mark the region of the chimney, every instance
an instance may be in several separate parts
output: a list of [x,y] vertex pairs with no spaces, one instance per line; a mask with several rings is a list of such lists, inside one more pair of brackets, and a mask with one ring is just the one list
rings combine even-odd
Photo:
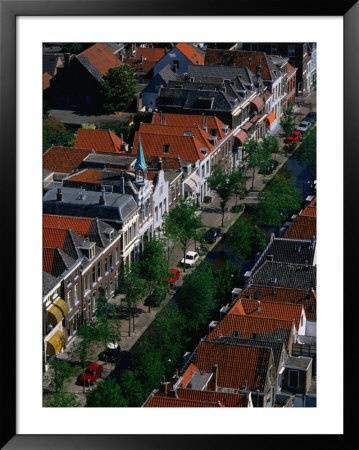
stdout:
[[60,187],[59,189],[58,187],[57,191],[56,200],[58,201],[62,201],[63,195]]
[[213,376],[212,374],[211,386],[213,391],[217,391],[218,387],[218,364],[213,364],[212,371]]
[[103,190],[99,200],[99,204],[102,205],[106,205],[105,191]]
[[158,160],[158,168],[159,170],[163,170],[163,161],[161,157],[159,157]]
[[275,233],[272,232],[270,235],[270,241],[273,241],[275,237]]
[[123,194],[125,193],[125,183],[124,176],[121,176],[120,181],[120,193]]
[[167,396],[168,394],[168,388],[169,382],[167,382],[163,380],[160,385],[160,392],[162,396]]
[[203,130],[207,131],[206,117],[205,116],[203,112],[202,115],[202,126]]

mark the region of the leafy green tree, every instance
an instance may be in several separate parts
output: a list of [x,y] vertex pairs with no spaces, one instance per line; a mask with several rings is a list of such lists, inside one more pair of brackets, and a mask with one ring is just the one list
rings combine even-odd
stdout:
[[291,102],[289,106],[285,111],[284,111],[280,121],[280,123],[282,130],[280,136],[285,138],[292,135],[292,133],[295,127],[294,115],[293,106]]
[[[109,303],[107,298],[105,295],[101,295],[97,301],[96,317],[95,315],[94,325],[96,329],[96,337],[98,341],[102,343],[105,352],[110,342],[119,343],[121,340],[121,322],[117,316],[116,311],[114,305]],[[107,363],[107,360],[104,362]]]
[[259,227],[250,223],[250,221],[246,220],[237,220],[228,233],[230,242],[237,260],[241,263],[246,259],[259,251],[261,251],[265,248],[266,242],[265,235]]
[[121,388],[114,379],[108,378],[102,382],[97,384],[96,388],[91,391],[87,393],[86,406],[89,407],[127,407],[128,403],[127,399],[123,395]]
[[136,93],[137,75],[136,71],[126,64],[122,64],[121,66],[108,69],[108,74],[104,77],[104,81],[101,82],[101,86],[104,98],[104,108],[110,112],[121,111],[127,108],[135,98]]
[[62,49],[64,53],[77,54],[83,51],[86,47],[86,45],[82,43],[64,43],[62,47]]
[[125,294],[125,297],[122,301],[125,305],[129,321],[128,336],[131,336],[131,318],[133,323],[133,333],[135,330],[135,312],[138,302],[142,299],[145,294],[145,289],[144,282],[140,274],[140,265],[136,262],[130,265],[126,263],[120,268],[118,278],[119,276],[119,289],[121,293]]
[[75,134],[71,131],[67,130],[63,123],[57,120],[53,117],[43,116],[43,153],[52,146],[73,146],[75,141]]
[[227,204],[233,192],[234,186],[231,180],[231,175],[227,174],[221,167],[215,167],[212,174],[208,179],[208,184],[210,188],[216,191],[220,198],[220,206],[222,214],[222,220],[221,225],[224,226],[224,217]]
[[299,151],[296,154],[299,162],[310,167],[312,171],[312,175],[314,176],[316,172],[316,127],[312,127],[303,139],[303,141]]
[[143,402],[148,396],[156,386],[158,386],[166,370],[166,368],[161,355],[156,351],[150,351],[144,353],[140,355],[135,363],[135,367],[134,374],[137,379],[142,384],[143,399],[140,401]]
[[50,376],[50,382],[52,386],[54,393],[65,393],[65,382],[75,375],[77,371],[75,367],[71,366],[67,361],[54,360],[49,361],[50,371],[49,370]]
[[[153,239],[153,240],[145,242],[144,249],[139,258],[140,275],[145,282],[145,287],[147,295],[149,296],[153,294],[156,288],[164,285],[163,279],[170,274],[169,273],[168,264],[164,256],[164,250],[163,243],[157,239]],[[149,313],[150,311],[150,303],[149,305]]]
[[200,331],[201,327],[207,323],[211,315],[211,311],[217,306],[216,293],[216,286],[212,271],[208,263],[202,262],[192,274],[184,278],[183,284],[178,294],[177,303],[179,310],[185,317],[187,326],[186,327],[187,331],[189,334]]
[[257,224],[267,226],[275,226],[279,227],[284,219],[288,218],[290,210],[297,210],[300,206],[300,195],[297,189],[294,188],[292,180],[286,178],[281,175],[276,174],[269,183],[266,189],[259,194],[259,201],[255,217]]
[[44,400],[44,406],[47,407],[81,407],[82,405],[79,400],[76,394],[75,393],[63,392],[55,392],[55,393],[47,395]]
[[145,399],[144,389],[142,383],[135,372],[131,369],[127,369],[120,373],[119,384],[124,397],[126,400],[129,407],[133,407],[140,406],[144,403]]
[[255,189],[254,188],[254,181],[256,167],[260,171],[265,171],[268,167],[269,161],[271,157],[270,150],[267,145],[263,145],[257,141],[251,138],[245,145],[245,152],[249,167],[252,169],[252,183],[251,190]]
[[238,197],[244,196],[246,192],[246,182],[245,184],[246,179],[244,173],[240,170],[236,170],[234,171],[233,171],[230,177],[231,182],[233,187],[233,194],[235,194],[236,201],[235,206],[237,206],[237,201]]
[[[87,365],[90,361],[89,360],[94,357],[95,353],[95,344],[97,340],[97,332],[96,328],[93,323],[86,323],[81,325],[77,332],[76,339],[73,345],[72,345],[70,353],[72,358],[79,360],[81,370],[80,375],[85,375],[85,370]],[[86,385],[85,378],[84,376],[83,385],[83,391],[85,394],[85,387]]]
[[[197,208],[191,200],[187,199],[179,199],[178,204],[163,216],[164,228],[165,235],[173,242],[179,244],[183,252],[184,258],[189,244],[196,234],[198,229],[202,226],[201,220],[195,214]],[[184,265],[184,271],[186,269]]]
[[226,303],[231,300],[231,292],[233,288],[233,281],[235,273],[239,274],[240,266],[236,270],[234,266],[227,260],[224,268],[216,271],[215,283],[216,289],[216,297],[219,305]]

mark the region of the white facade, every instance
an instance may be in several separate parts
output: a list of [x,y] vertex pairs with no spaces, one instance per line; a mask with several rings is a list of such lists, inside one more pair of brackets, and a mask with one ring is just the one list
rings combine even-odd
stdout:
[[162,218],[164,213],[168,212],[169,202],[169,183],[165,180],[164,175],[164,170],[159,170],[157,177],[157,182],[153,191],[152,204],[153,228],[153,235],[155,235],[159,228],[162,228],[163,222]]

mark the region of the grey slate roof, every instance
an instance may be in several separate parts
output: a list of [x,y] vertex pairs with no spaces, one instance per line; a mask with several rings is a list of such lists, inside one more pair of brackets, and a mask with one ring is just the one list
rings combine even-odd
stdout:
[[43,73],[47,72],[49,75],[54,76],[57,68],[57,64],[60,57],[58,54],[43,54]]
[[[236,337],[231,337],[221,336],[216,339],[215,342],[224,343],[235,345],[240,345],[244,346],[257,347],[271,348],[273,352],[274,360],[275,365],[277,370],[281,361],[281,355],[284,347],[285,349],[285,341],[274,340],[261,338],[261,335],[259,335],[258,339],[252,339]],[[288,339],[290,333],[287,333],[287,337],[285,339]],[[282,337],[284,338],[284,333]]]
[[211,377],[212,377],[212,373],[202,373],[198,371],[194,373],[189,382],[185,387],[188,388],[195,390],[202,390],[208,382]]
[[266,261],[253,273],[248,280],[249,283],[254,284],[270,286],[286,287],[296,289],[304,289],[308,290],[316,287],[316,267],[297,264],[291,264],[282,262]]
[[82,167],[94,167],[95,165],[98,167],[105,167],[110,165],[114,167],[129,168],[133,166],[136,160],[136,156],[132,156],[105,154],[90,154],[85,157],[81,166]]
[[43,272],[43,283],[42,281],[43,297],[45,297],[58,283],[59,285],[59,281],[57,278],[50,274],[44,271]]
[[82,190],[82,196],[78,195],[81,191],[77,188],[62,187],[63,201],[56,201],[57,189],[53,189],[47,192],[43,198],[43,212],[47,214],[70,215],[68,216],[98,218],[102,220],[114,222],[121,224],[135,212],[138,207],[134,199],[131,195],[125,194],[105,193],[105,204],[100,204],[101,193],[94,191]]
[[188,68],[188,75],[196,80],[211,79],[218,79],[222,81],[225,79],[235,80],[239,83],[245,83],[252,84],[256,85],[258,82],[257,78],[249,69],[244,67],[222,66],[190,65]]
[[267,260],[271,260],[276,262],[280,262],[305,265],[306,264],[312,265],[314,259],[315,249],[315,240],[313,243],[309,240],[299,240],[278,238],[274,238],[269,244],[261,256],[252,269],[252,274]]
[[103,80],[103,77],[101,73],[93,66],[88,58],[82,54],[80,54],[75,57],[79,60],[79,61],[94,77],[99,82]]
[[66,271],[71,269],[74,265],[76,261],[64,252],[58,248],[56,248],[54,254],[53,264],[52,269],[52,274],[56,277],[60,276],[62,274]]

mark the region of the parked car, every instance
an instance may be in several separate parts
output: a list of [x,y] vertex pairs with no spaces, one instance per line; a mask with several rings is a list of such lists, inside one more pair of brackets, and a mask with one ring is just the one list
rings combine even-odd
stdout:
[[292,133],[292,135],[286,138],[286,141],[289,142],[296,142],[300,140],[302,135],[301,136],[301,132],[297,130],[294,130]]
[[145,302],[143,303],[147,306],[159,306],[165,297],[166,295],[166,289],[158,287],[153,293],[153,294],[146,298]]
[[92,363],[87,366],[85,370],[85,374],[80,375],[79,380],[79,381],[82,385],[84,379],[87,385],[93,384],[98,378],[102,376],[103,368],[104,367],[100,364]]
[[185,256],[185,258],[183,258],[182,257],[181,264],[186,266],[187,267],[193,267],[198,260],[199,258],[198,252],[188,251]]
[[205,241],[208,243],[212,243],[216,242],[217,239],[222,233],[220,228],[212,227],[210,228],[209,228],[204,236]]
[[302,132],[302,133],[307,131],[310,127],[312,122],[304,120],[296,127],[296,130]]
[[179,278],[181,273],[180,272],[178,269],[172,268],[174,269],[170,269],[170,273],[171,273],[170,277],[166,278],[163,279],[163,281],[170,284],[171,287]]
[[116,343],[109,343],[106,350],[100,353],[99,358],[101,360],[114,363],[118,362],[120,360],[121,350],[120,345]]
[[304,120],[307,121],[308,121],[312,123],[316,122],[316,119],[317,113],[313,111],[308,113]]

